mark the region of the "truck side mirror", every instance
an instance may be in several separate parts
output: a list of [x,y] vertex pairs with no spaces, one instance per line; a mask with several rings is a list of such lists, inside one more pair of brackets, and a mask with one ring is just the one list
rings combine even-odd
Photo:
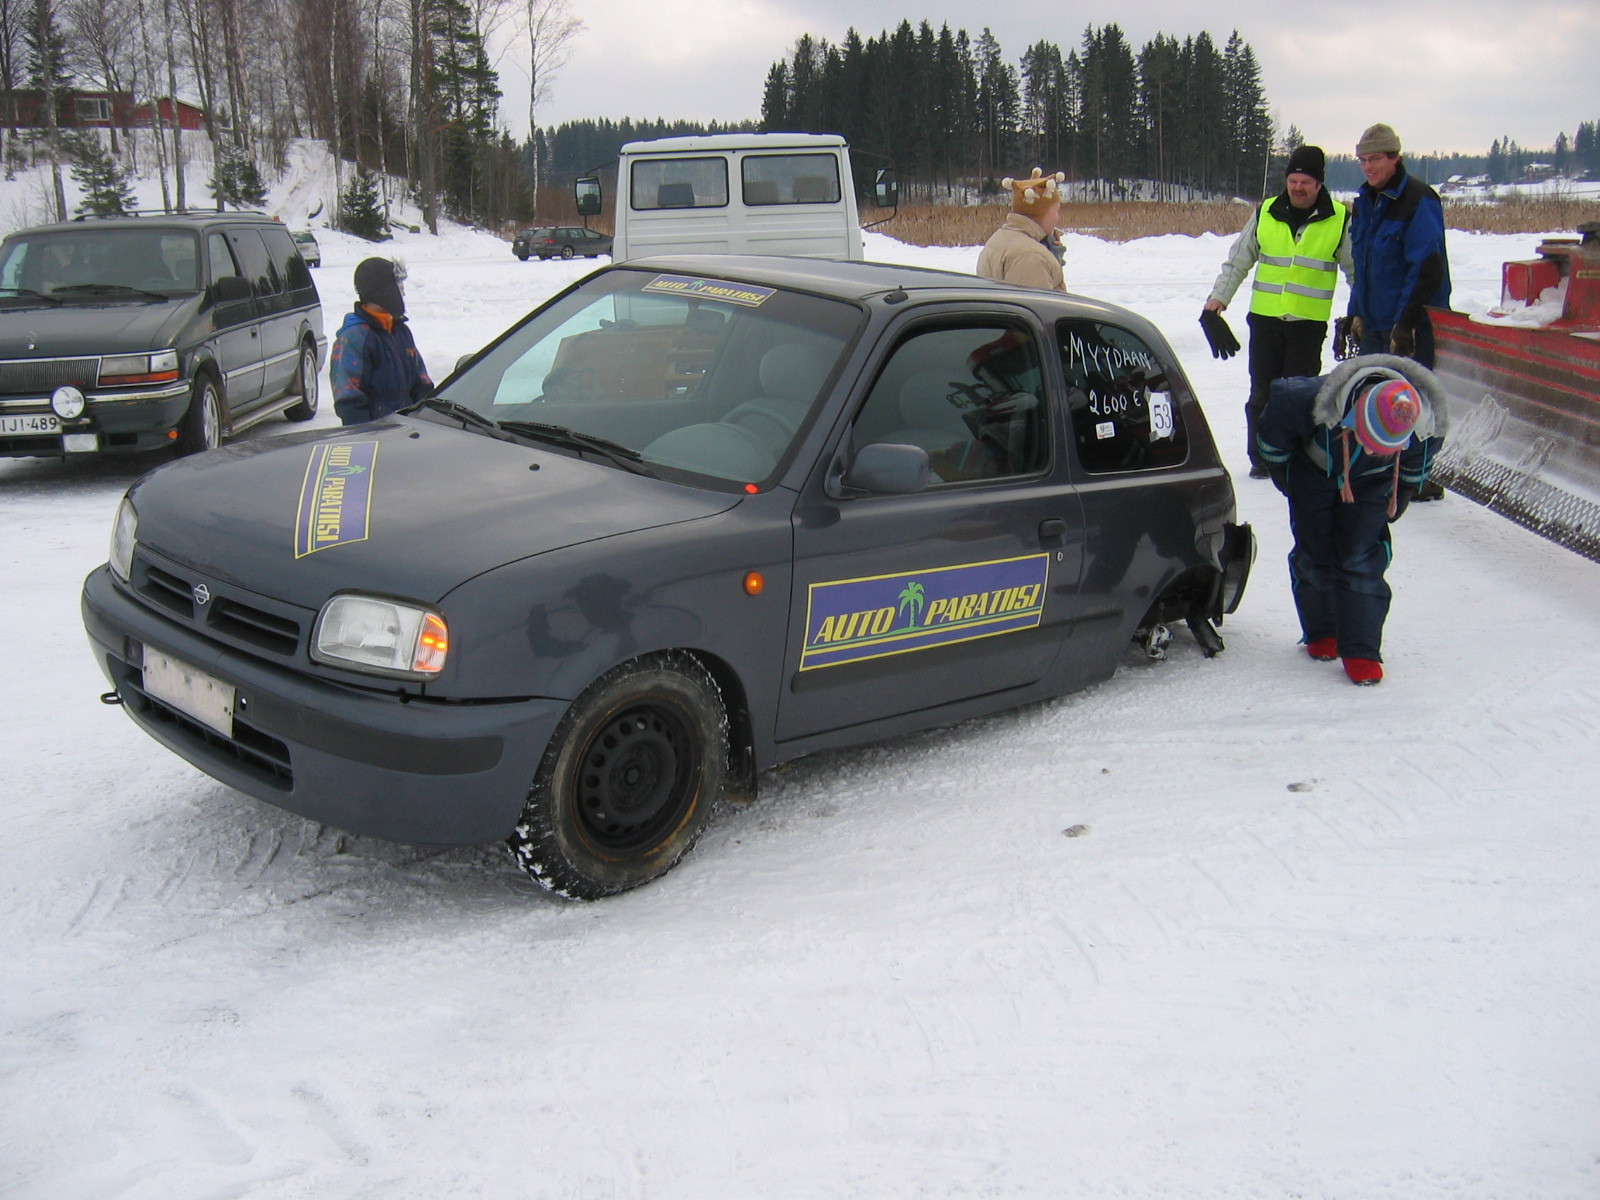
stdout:
[[254,293],[250,281],[240,276],[232,275],[216,279],[211,286],[211,298],[213,303],[228,303],[250,299]]
[[602,190],[599,178],[590,176],[577,179],[574,185],[574,193],[577,210],[579,215],[585,218],[601,214],[602,205]]
[[876,205],[883,208],[898,208],[898,184],[895,168],[884,168],[876,171],[874,195]]

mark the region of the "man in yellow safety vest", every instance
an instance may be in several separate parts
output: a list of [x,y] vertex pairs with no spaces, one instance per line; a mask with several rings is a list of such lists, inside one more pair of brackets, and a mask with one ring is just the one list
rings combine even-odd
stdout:
[[1268,477],[1256,444],[1256,426],[1275,378],[1320,376],[1321,350],[1327,335],[1338,269],[1351,281],[1353,272],[1347,206],[1331,197],[1324,185],[1325,154],[1318,146],[1301,145],[1293,150],[1286,166],[1285,191],[1261,203],[1238,236],[1202,310],[1220,314],[1254,266],[1255,272],[1248,318],[1250,391],[1246,406],[1247,442],[1252,478]]

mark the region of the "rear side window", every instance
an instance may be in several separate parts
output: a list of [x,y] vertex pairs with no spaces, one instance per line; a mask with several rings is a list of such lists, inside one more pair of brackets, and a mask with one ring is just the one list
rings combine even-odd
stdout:
[[290,235],[282,229],[273,228],[264,231],[263,236],[273,263],[280,277],[291,291],[311,287],[312,283],[308,268],[300,256]]
[[636,210],[679,208],[724,207],[728,202],[727,160],[721,156],[674,159],[650,159],[633,162],[630,175],[631,207]]
[[741,162],[743,201],[748,206],[781,205],[816,203],[837,203],[841,197],[837,157],[831,154],[748,155]]
[[1065,320],[1058,323],[1059,349],[1075,443],[1083,466],[1089,473],[1111,473],[1164,468],[1183,464],[1189,454],[1187,433],[1173,388],[1159,359],[1139,337],[1117,326],[1089,320]]

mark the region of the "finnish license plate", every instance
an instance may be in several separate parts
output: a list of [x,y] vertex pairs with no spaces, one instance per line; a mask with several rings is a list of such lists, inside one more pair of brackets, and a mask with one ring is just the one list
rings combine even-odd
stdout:
[[0,435],[24,435],[37,434],[41,435],[58,434],[60,430],[60,420],[54,413],[37,413],[31,414],[0,416]]
[[235,689],[187,663],[146,647],[144,653],[143,679],[145,692],[226,737],[233,737]]

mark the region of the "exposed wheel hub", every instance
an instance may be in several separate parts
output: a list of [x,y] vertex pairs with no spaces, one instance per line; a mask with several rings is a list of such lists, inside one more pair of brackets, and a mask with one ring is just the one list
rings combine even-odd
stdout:
[[587,834],[610,850],[623,850],[650,843],[677,818],[692,767],[690,742],[680,717],[667,710],[653,706],[630,709],[606,723],[593,738],[579,768],[578,789],[580,809]]

